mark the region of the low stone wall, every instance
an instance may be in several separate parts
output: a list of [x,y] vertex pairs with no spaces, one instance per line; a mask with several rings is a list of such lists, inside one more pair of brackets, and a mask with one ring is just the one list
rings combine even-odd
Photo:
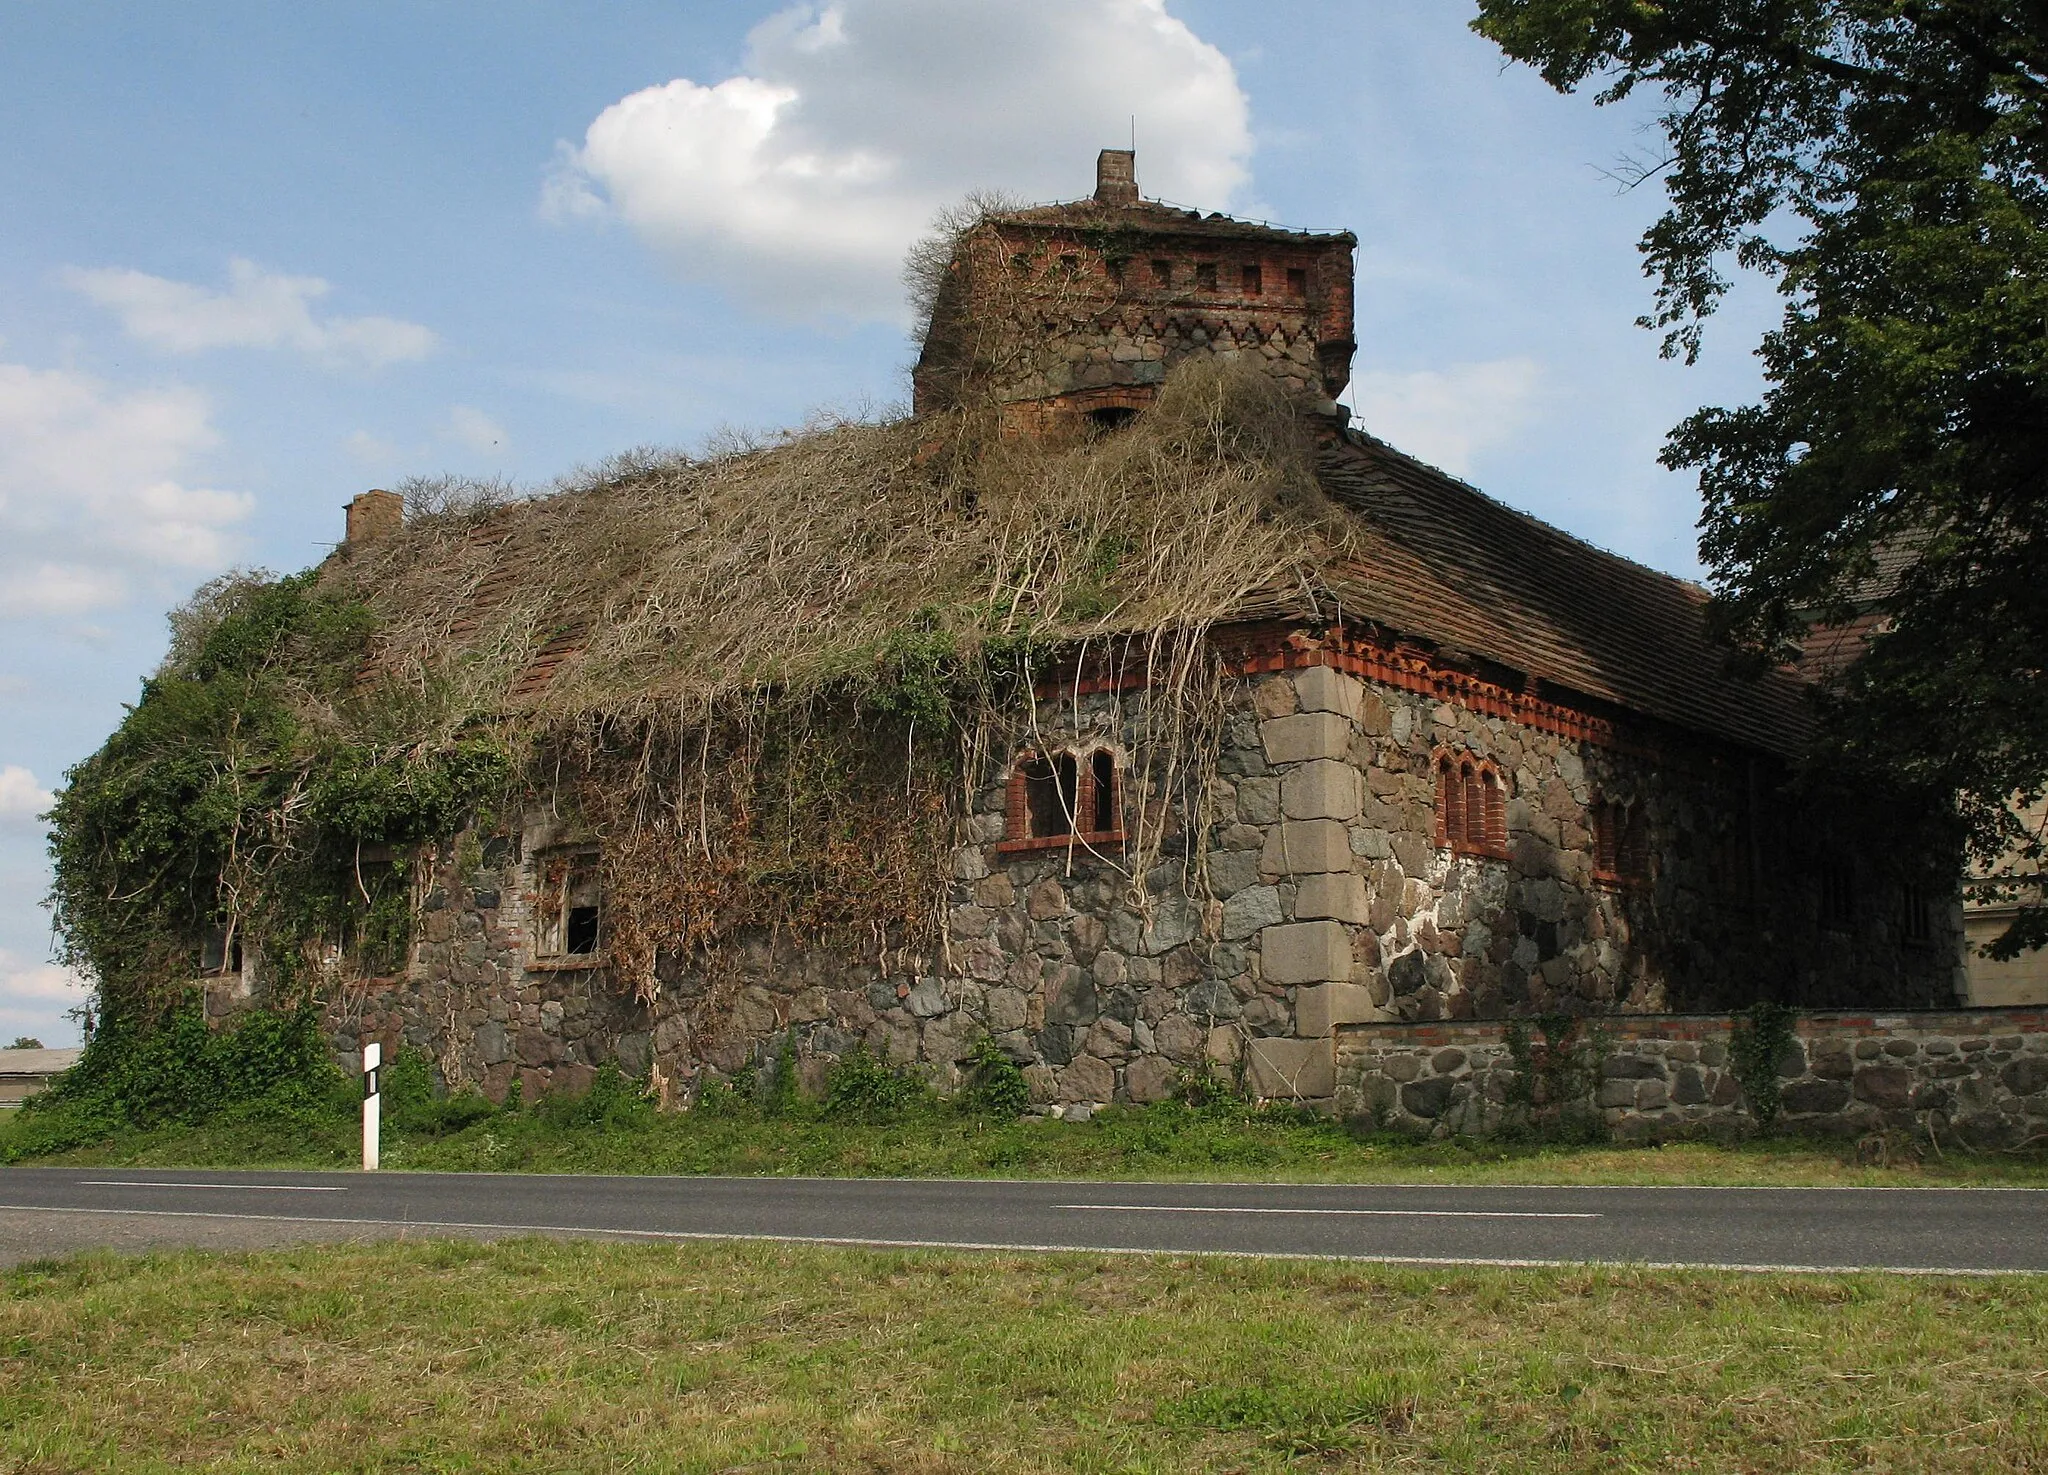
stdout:
[[[1877,1014],[1833,1012],[1800,1015],[1778,1067],[1781,1127],[1791,1132],[1841,1138],[1900,1129],[1980,1151],[2048,1144],[2048,1009],[1986,1008]],[[1505,1021],[1345,1025],[1334,1041],[1337,1111],[1422,1136],[1492,1135],[1513,1124],[1517,1066],[1508,1047]],[[1755,1130],[1755,1121],[1729,1060],[1732,1021],[1727,1016],[1657,1015],[1588,1020],[1605,1044],[1592,1076],[1593,1103],[1611,1131],[1622,1140],[1741,1136]]]

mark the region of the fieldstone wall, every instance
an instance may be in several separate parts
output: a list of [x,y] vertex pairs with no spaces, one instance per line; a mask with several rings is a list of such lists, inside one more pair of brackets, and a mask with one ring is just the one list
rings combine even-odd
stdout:
[[[645,1008],[612,982],[601,959],[536,956],[541,857],[578,836],[540,811],[519,834],[443,846],[433,860],[421,934],[406,978],[357,981],[334,989],[328,1017],[336,1054],[347,1060],[371,1037],[432,1052],[448,1082],[502,1095],[516,1076],[527,1094],[580,1087],[609,1062],[685,1097],[699,1082],[771,1065],[787,1040],[812,1083],[857,1039],[891,1063],[925,1067],[943,1087],[984,1033],[1024,1065],[1036,1097],[1052,1105],[1164,1099],[1184,1070],[1242,1066],[1256,1094],[1328,1102],[1342,1094],[1340,1044],[1356,1024],[1477,1020],[1554,1011],[1617,1016],[1745,1005],[1762,979],[1775,995],[1892,1005],[1951,1000],[1958,966],[1951,935],[1931,947],[1909,945],[1873,903],[1868,929],[1839,937],[1819,932],[1798,816],[1759,817],[1753,772],[1727,757],[1596,744],[1418,690],[1347,675],[1297,639],[1269,670],[1233,681],[1218,726],[1197,733],[1166,723],[1141,690],[1081,680],[1019,717],[996,750],[1114,754],[1127,833],[1147,842],[1014,847],[1007,766],[988,774],[962,825],[940,947],[926,955],[891,950],[859,956],[752,936],[705,958],[661,958],[662,998]],[[1507,846],[1498,854],[1459,854],[1438,843],[1432,755],[1448,750],[1489,758],[1507,781]],[[1595,876],[1588,807],[1607,798],[1642,807],[1651,844],[1642,880],[1621,886]],[[1684,1108],[1713,1105],[1719,1077],[1701,1076],[1706,1096]]]
[[[1978,1151],[2048,1143],[2048,1009],[1962,1009],[1892,1014],[1808,1013],[1795,1020],[1794,1039],[1777,1064],[1781,1125],[1795,1133],[1839,1138],[1899,1130]],[[1492,1135],[1515,1123],[1514,1084],[1520,1072],[1506,1041],[1504,1021],[1419,1025],[1363,1024],[1343,1028],[1336,1042],[1336,1107],[1340,1112],[1420,1136]],[[1726,1016],[1664,1016],[1589,1020],[1585,1041],[1604,1040],[1596,1060],[1589,1050],[1591,1104],[1613,1134],[1624,1140],[1741,1136],[1755,1130],[1755,1119],[1728,1057],[1733,1023]]]

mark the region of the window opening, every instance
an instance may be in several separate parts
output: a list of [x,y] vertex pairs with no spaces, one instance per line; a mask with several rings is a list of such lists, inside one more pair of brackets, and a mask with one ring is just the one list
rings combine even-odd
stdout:
[[1060,753],[1048,758],[1034,758],[1025,770],[1027,816],[1032,839],[1071,835],[1078,806],[1078,775],[1076,758],[1070,753]]
[[1291,297],[1306,297],[1308,286],[1308,272],[1302,268],[1288,268],[1287,273],[1287,291]]
[[1244,294],[1254,296],[1262,294],[1262,267],[1256,264],[1249,264],[1242,267],[1242,289]]
[[1439,843],[1460,851],[1495,856],[1506,854],[1505,793],[1498,775],[1490,763],[1444,753],[1437,761]]
[[1098,749],[1089,756],[1092,781],[1091,810],[1091,831],[1100,834],[1120,831],[1115,754],[1107,749]]
[[1196,285],[1199,290],[1214,292],[1218,289],[1218,265],[1212,261],[1207,263],[1197,263],[1195,269]]
[[1097,431],[1107,432],[1122,429],[1135,419],[1138,410],[1130,406],[1104,406],[1088,411],[1088,420]]
[[1152,259],[1151,268],[1155,284],[1162,287],[1170,287],[1173,283],[1173,264],[1170,259]]
[[1597,802],[1591,810],[1595,878],[1609,883],[1647,881],[1649,872],[1649,852],[1646,816],[1641,806],[1610,799]]
[[1903,941],[1910,945],[1925,945],[1932,942],[1934,933],[1932,899],[1927,888],[1917,883],[1908,883],[1903,888],[1901,929]]
[[199,965],[201,973],[211,975],[241,973],[243,965],[242,948],[239,937],[231,937],[229,930],[223,927],[210,929],[201,941]]
[[1064,273],[1070,277],[1078,275],[1080,267],[1080,257],[1076,254],[1063,254],[1060,258],[1061,267]]
[[582,957],[594,955],[600,950],[602,918],[598,858],[593,851],[552,855],[543,863],[541,904],[537,912],[537,952],[546,957]]
[[1819,868],[1820,924],[1831,930],[1846,930],[1853,924],[1856,910],[1855,879],[1852,864],[1844,857],[1831,857],[1823,860]]

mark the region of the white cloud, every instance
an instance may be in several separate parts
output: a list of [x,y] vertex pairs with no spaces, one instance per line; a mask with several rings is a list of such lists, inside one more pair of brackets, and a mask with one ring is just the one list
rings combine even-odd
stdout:
[[632,94],[600,113],[579,147],[564,145],[543,195],[543,211],[557,219],[613,213],[684,273],[722,281],[759,304],[793,317],[830,313],[893,320],[904,313],[899,273],[903,253],[941,208],[980,188],[1032,198],[1074,198],[1092,191],[1095,152],[1127,142],[1135,114],[1140,182],[1146,194],[1222,209],[1246,182],[1251,142],[1247,102],[1229,59],[1152,0],[836,0],[786,8],[752,30],[742,74],[705,85],[684,77]]
[[54,795],[43,788],[28,768],[10,764],[0,768],[0,824],[19,823],[32,823],[52,806]]
[[310,305],[332,289],[324,279],[267,273],[249,260],[232,260],[224,292],[121,268],[66,269],[67,284],[116,314],[130,337],[171,353],[192,353],[219,347],[293,349],[324,360],[377,366],[422,358],[436,347],[436,336],[423,326],[384,316],[316,318]]
[[1445,370],[1404,372],[1370,371],[1354,375],[1347,397],[1365,430],[1406,453],[1456,475],[1468,475],[1477,454],[1510,438],[1533,418],[1542,383],[1542,366],[1526,357],[1457,365]]
[[480,454],[503,454],[509,438],[503,426],[483,412],[472,407],[457,404],[449,413],[443,432],[446,437]]
[[237,529],[254,507],[246,494],[192,486],[186,473],[192,461],[217,443],[206,397],[189,387],[119,392],[87,374],[0,363],[0,616],[71,616],[120,604],[140,581],[164,573],[210,573],[229,562],[238,546]]
[[23,1035],[41,1040],[47,1046],[55,1048],[77,1043],[78,1027],[66,1017],[69,1010],[85,1003],[90,990],[85,982],[70,970],[51,963],[32,963],[0,948],[0,1047]]

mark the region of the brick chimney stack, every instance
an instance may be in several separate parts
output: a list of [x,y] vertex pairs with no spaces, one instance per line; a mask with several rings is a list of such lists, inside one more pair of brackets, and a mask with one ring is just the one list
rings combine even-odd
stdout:
[[404,500],[399,494],[380,489],[373,489],[357,495],[346,507],[345,543],[354,544],[366,542],[398,532],[402,529],[404,520]]
[[1135,154],[1133,150],[1103,149],[1098,155],[1097,180],[1093,198],[1099,204],[1105,206],[1121,206],[1136,205],[1140,198],[1135,177]]

